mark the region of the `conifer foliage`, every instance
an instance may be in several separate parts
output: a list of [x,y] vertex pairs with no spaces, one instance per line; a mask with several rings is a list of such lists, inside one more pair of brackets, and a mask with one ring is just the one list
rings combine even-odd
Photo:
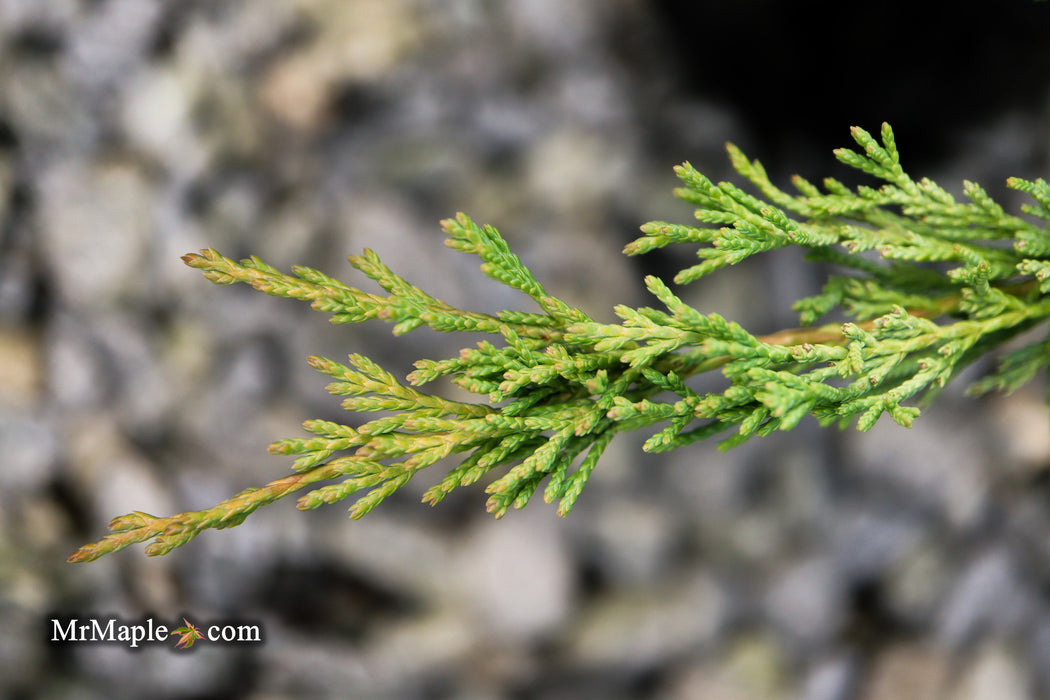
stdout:
[[[836,270],[819,294],[795,303],[802,327],[756,336],[730,320],[689,306],[655,275],[644,280],[660,308],[617,306],[617,324],[601,323],[549,294],[491,226],[479,226],[463,214],[442,223],[450,249],[479,257],[483,274],[532,298],[539,311],[484,314],[453,308],[400,277],[369,250],[348,261],[380,286],[386,295],[365,292],[305,266],[284,274],[255,257],[237,262],[209,249],[183,258],[215,284],[246,283],[267,294],[304,300],[336,322],[390,321],[397,336],[424,325],[441,332],[481,332],[493,337],[446,359],[421,359],[402,381],[365,356],[351,354],[346,362],[311,356],[310,366],[332,379],[327,388],[349,412],[385,414],[355,427],[324,420],[305,421],[306,435],[271,444],[270,453],[294,457],[291,475],[235,495],[209,509],[162,518],[137,511],[111,521],[111,534],[78,550],[69,560],[84,562],[148,539],[147,555],[163,555],[204,531],[237,525],[258,508],[305,489],[297,508],[307,510],[355,497],[350,517],[361,518],[421,471],[440,462],[450,465],[446,476],[423,496],[434,505],[455,488],[487,480],[488,510],[497,517],[526,504],[538,491],[564,515],[570,511],[608,444],[618,433],[655,427],[643,449],[658,453],[716,436],[726,450],[752,438],[795,427],[808,414],[823,424],[869,430],[883,414],[909,427],[928,398],[971,362],[1050,317],[1050,186],[1043,180],[1008,179],[1008,186],[1029,194],[1023,217],[1007,214],[977,183],[964,182],[962,202],[928,179],[913,180],[902,168],[891,128],[883,123],[879,140],[860,128],[851,129],[859,150],[838,149],[836,158],[882,182],[852,190],[830,177],[820,187],[795,176],[792,194],[772,185],[762,166],[729,144],[730,162],[757,194],[727,182],[714,183],[687,163],[675,169],[683,184],[674,194],[695,206],[696,226],[653,221],[624,251],[631,256],[678,244],[697,246],[698,263],[679,272],[673,281],[681,286],[757,254],[789,246],[805,247],[809,259]],[[1016,389],[1050,361],[1050,340],[1040,340],[1005,353],[996,370],[972,387],[973,392]],[[423,388],[442,376],[480,398],[477,402],[454,401],[429,393]],[[726,378],[723,391],[700,393],[686,383],[692,375],[717,371]],[[847,321],[816,325],[831,314]]]

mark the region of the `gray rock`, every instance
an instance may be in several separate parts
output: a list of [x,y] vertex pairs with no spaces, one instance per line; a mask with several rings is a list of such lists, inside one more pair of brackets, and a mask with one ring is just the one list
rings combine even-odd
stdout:
[[674,677],[668,687],[659,697],[666,697],[673,700],[750,700],[756,698],[772,700],[785,700],[792,696],[791,679],[783,652],[783,647],[770,637],[762,634],[743,634],[724,641],[720,653],[705,661],[688,668]]
[[987,698],[996,698],[996,700],[1033,700],[1036,696],[1032,691],[1028,677],[1021,659],[1011,645],[1000,642],[990,642],[982,647],[957,682],[950,696],[950,700],[983,700]]
[[935,619],[941,610],[947,596],[948,589],[958,572],[946,552],[934,542],[928,541],[919,544],[897,559],[891,566],[884,580],[886,606],[894,616],[910,625],[925,626]]
[[59,443],[54,424],[41,415],[14,409],[10,407],[0,407],[0,453],[3,457],[3,467],[0,471],[0,501],[13,505],[16,494],[36,494],[45,488],[56,472]]
[[611,494],[589,509],[580,526],[583,531],[581,546],[595,562],[611,586],[631,588],[657,581],[675,564],[681,537],[671,516],[655,504],[621,498]]
[[848,580],[877,580],[881,578],[916,546],[921,535],[919,525],[910,518],[887,507],[844,502],[835,516],[834,527],[828,534],[836,560],[836,566]]
[[129,443],[114,419],[105,413],[100,413],[92,417],[82,415],[75,421],[70,421],[62,437],[71,477],[84,493],[91,494],[95,517],[104,522],[110,518],[137,510],[153,514],[172,514],[174,507],[163,479],[149,461]]
[[992,548],[976,555],[955,581],[937,621],[938,636],[950,645],[959,646],[975,640],[986,634],[1003,634],[1019,632],[1032,610],[1033,600],[1031,593],[1020,579],[1016,561],[1010,551],[1002,548]]
[[897,643],[879,653],[859,694],[860,700],[897,700],[901,698],[930,699],[945,697],[951,679],[952,667],[950,656],[941,650],[922,646]]
[[[701,444],[662,457],[641,452],[642,435],[622,436],[610,447],[570,519],[560,520],[538,502],[496,524],[481,513],[481,488],[432,512],[417,503],[428,474],[360,522],[346,522],[344,506],[300,514],[289,499],[158,562],[132,550],[87,566],[67,566],[61,559],[118,514],[139,508],[163,514],[203,507],[287,473],[289,460],[266,455],[268,441],[297,434],[303,418],[361,419],[344,414],[302,357],[364,351],[400,375],[420,356],[443,358],[476,341],[418,331],[393,342],[383,323],[334,328],[299,302],[265,298],[243,286],[220,290],[180,264],[179,255],[208,246],[232,256],[257,254],[284,270],[299,262],[372,290],[343,260],[370,246],[397,272],[448,302],[479,311],[534,308],[530,301],[480,274],[477,259],[444,249],[437,220],[461,210],[496,226],[549,290],[605,321],[616,303],[654,305],[640,285],[642,270],[666,277],[696,259],[689,246],[633,261],[619,251],[647,218],[689,222],[692,208],[671,199],[672,163],[688,159],[716,180],[730,177],[722,146],[730,138],[767,162],[798,147],[748,130],[746,116],[715,95],[689,95],[669,70],[668,36],[647,5],[622,0],[396,3],[381,0],[165,4],[151,0],[0,0],[0,220],[0,486],[0,539],[3,618],[21,646],[0,643],[1,693],[13,679],[53,697],[172,692],[227,695],[229,675],[250,668],[239,690],[262,697],[636,697],[651,689],[660,697],[846,699],[942,697],[952,689],[948,652],[925,643],[976,650],[957,692],[977,696],[989,685],[1030,693],[1027,669],[1045,667],[1045,615],[1037,595],[1048,572],[1039,479],[1048,453],[1042,397],[1016,394],[1007,402],[962,403],[950,388],[910,432],[888,423],[836,443],[810,425],[724,454]],[[212,648],[180,656],[91,646],[62,659],[33,632],[36,613],[62,604],[137,617],[148,606],[173,617],[259,610],[273,633],[264,647],[247,651]],[[809,292],[814,284],[789,254],[676,290],[689,302],[759,329],[795,321],[781,298]],[[351,611],[348,637],[343,594],[301,604],[338,623],[313,636],[272,611],[272,576],[320,562],[407,605],[397,611]],[[991,168],[1038,154],[1035,117],[1008,116],[971,140]],[[851,590],[859,582],[877,591],[881,611],[920,640],[912,647],[876,623],[875,658],[854,643]],[[719,389],[714,377],[689,380],[701,391]]]
[[151,237],[150,212],[152,193],[143,173],[134,163],[118,161],[93,164],[65,159],[49,167],[41,176],[38,195],[41,201],[41,242],[46,266],[57,285],[60,299],[65,306],[77,310],[102,308],[144,293],[149,289],[148,275],[143,274],[143,265]]
[[895,492],[909,494],[908,501],[921,508],[932,509],[957,528],[977,528],[983,523],[989,498],[988,470],[985,466],[994,460],[978,427],[972,424],[976,417],[961,411],[953,411],[945,395],[941,404],[926,411],[914,430],[902,430],[888,419],[880,420],[869,433],[850,433],[849,440],[857,451],[856,469],[874,486],[884,485]]
[[87,92],[77,95],[81,100],[95,98],[102,106],[106,102],[104,92],[119,87],[120,82],[142,62],[154,34],[156,25],[162,16],[163,3],[152,0],[112,0],[81,14],[68,36],[66,50],[63,54],[63,69],[77,89]]
[[827,645],[839,632],[844,623],[845,592],[843,588],[843,582],[830,559],[819,558],[797,563],[776,574],[765,596],[765,608],[773,623],[789,637],[791,648],[799,652]]
[[107,362],[108,358],[84,321],[71,315],[59,315],[52,319],[46,335],[47,348],[46,363],[48,397],[56,408],[80,411],[93,411],[105,404],[114,388],[115,380],[112,366]]
[[652,668],[663,660],[702,649],[716,641],[729,612],[729,596],[706,572],[696,572],[688,575],[665,579],[661,584],[607,594],[590,602],[582,611],[577,623],[572,629],[566,652],[569,661],[587,668],[615,669],[620,673]]
[[451,552],[453,568],[447,573],[453,578],[457,596],[463,596],[463,602],[483,633],[512,641],[528,642],[549,637],[564,626],[574,608],[576,595],[574,575],[564,531],[552,509],[535,504],[527,510],[510,514],[501,520],[479,519]]
[[860,670],[856,657],[849,654],[840,654],[817,662],[810,670],[803,682],[798,694],[799,700],[849,700],[856,697],[856,689],[859,684]]

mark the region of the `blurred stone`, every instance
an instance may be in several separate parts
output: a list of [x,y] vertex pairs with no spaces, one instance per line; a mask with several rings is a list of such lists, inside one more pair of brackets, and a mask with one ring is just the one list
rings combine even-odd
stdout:
[[760,634],[744,634],[732,640],[726,640],[725,651],[714,659],[699,664],[673,680],[666,692],[660,696],[675,700],[786,700],[792,696],[787,668],[779,646],[770,638]]
[[777,554],[789,546],[789,533],[783,529],[782,524],[769,512],[758,510],[741,514],[730,522],[727,530],[718,532],[723,546],[729,547],[727,553],[732,559],[762,567],[776,560]]
[[[17,509],[8,510],[15,521],[11,529],[19,534],[19,538],[23,540],[26,547],[35,551],[61,551],[66,545],[63,538],[72,529],[69,516],[54,500],[41,497],[19,503]],[[47,581],[35,586],[34,595],[39,600],[41,609],[48,605],[53,605],[51,585],[52,581]],[[0,542],[4,534],[0,533]]]
[[[1025,669],[1048,667],[1046,615],[1038,596],[1047,573],[1040,476],[1050,453],[1042,398],[1019,391],[1007,400],[960,404],[950,387],[910,432],[884,421],[869,435],[835,439],[807,426],[723,453],[704,443],[663,456],[641,452],[642,435],[625,435],[612,444],[570,519],[558,520],[540,502],[497,523],[459,507],[481,508],[483,484],[435,516],[416,499],[433,470],[359,522],[347,522],[343,505],[300,514],[289,497],[232,531],[210,532],[167,559],[144,559],[139,548],[82,567],[60,560],[117,514],[136,508],[161,513],[210,506],[240,489],[286,474],[290,460],[265,455],[268,441],[300,433],[299,421],[317,416],[351,422],[301,357],[363,351],[398,372],[420,356],[443,357],[476,340],[419,331],[391,343],[388,326],[332,327],[300,302],[265,298],[243,285],[220,290],[180,264],[178,256],[208,245],[236,258],[254,253],[283,269],[300,262],[373,290],[344,258],[370,246],[398,273],[452,304],[478,310],[533,309],[531,301],[478,273],[476,258],[444,249],[437,220],[460,209],[496,226],[549,290],[607,321],[614,303],[654,304],[639,282],[646,272],[666,278],[696,258],[689,246],[628,260],[619,251],[647,218],[688,223],[692,207],[671,198],[671,164],[689,159],[714,180],[730,177],[722,143],[733,139],[768,164],[798,146],[778,133],[748,133],[747,118],[722,96],[694,93],[673,72],[656,10],[632,0],[532,1],[307,0],[164,4],[156,0],[0,0],[0,220],[0,403],[0,554],[0,604],[12,645],[0,642],[0,694],[87,698],[180,692],[203,696],[402,698],[618,697],[787,698],[834,700],[978,696],[992,686],[1027,692]],[[289,562],[309,572],[336,572],[405,604],[393,614],[366,605],[347,630],[341,598],[301,595],[295,608],[332,624],[306,637],[267,607],[268,644],[247,651],[199,648],[185,656],[93,646],[61,652],[42,643],[33,612],[59,606],[138,617],[145,606],[207,616],[266,607],[271,582]],[[779,322],[785,299],[813,284],[790,252],[678,290],[688,302],[758,329]],[[980,161],[1036,168],[1038,118],[1010,117],[990,126]],[[916,638],[976,648],[972,665],[952,684],[946,651],[902,645],[897,622]],[[867,663],[844,617],[875,614],[871,682],[857,692]],[[855,586],[876,589],[877,610],[853,611]],[[719,377],[689,380],[701,392],[718,389]]]
[[125,92],[122,121],[130,142],[170,170],[177,176],[188,177],[200,171],[206,163],[207,152],[196,138],[192,123],[192,112],[195,99],[199,96],[190,78],[169,67],[140,71],[130,83]]
[[856,697],[856,689],[860,675],[859,664],[853,654],[841,653],[830,658],[817,662],[806,677],[798,695],[799,700],[851,700]]
[[[330,211],[314,198],[301,194],[280,203],[269,213],[261,217],[257,231],[258,255],[280,267],[286,261],[292,261],[296,264],[310,264],[310,256],[323,239],[323,233],[330,225]],[[331,261],[333,266],[328,272],[339,279],[352,275],[350,266],[345,262],[345,257],[356,251],[348,248],[340,259]]]
[[[34,288],[34,269],[30,261],[30,253],[27,245],[13,249],[0,257],[0,319],[6,323],[9,319],[15,323],[19,323],[31,315],[34,303],[38,302],[39,290]],[[12,231],[16,228],[12,223]]]
[[260,99],[280,120],[299,130],[314,130],[320,126],[332,99],[330,83],[330,78],[318,72],[305,56],[295,55],[283,60],[270,69],[260,89]]
[[388,625],[371,642],[361,660],[371,682],[384,692],[403,697],[411,697],[418,693],[417,688],[430,677],[451,675],[451,671],[466,657],[478,640],[478,630],[470,624],[469,618],[457,614],[439,613],[432,615],[424,615],[410,621]]
[[630,588],[657,580],[674,561],[678,542],[673,521],[665,511],[652,504],[610,496],[597,503],[581,526],[585,531],[585,548],[612,586]]
[[834,638],[844,624],[845,593],[842,580],[829,559],[812,559],[797,563],[776,574],[765,597],[765,608],[776,626],[786,634],[797,653],[804,654],[810,649],[822,647]]
[[14,160],[0,148],[0,221],[7,221],[10,211],[14,195],[15,177],[16,166]]
[[952,410],[951,406],[942,403],[927,410],[912,430],[903,430],[887,418],[881,419],[869,433],[851,433],[849,439],[857,451],[856,469],[873,484],[884,484],[897,492],[909,494],[907,501],[920,507],[933,508],[942,513],[955,528],[971,528],[979,525],[989,499],[989,475],[985,465],[994,460],[980,429],[974,424],[975,416]]
[[526,182],[536,196],[552,205],[558,213],[593,212],[599,203],[614,195],[620,183],[626,180],[630,168],[629,155],[623,144],[584,129],[568,127],[550,132],[529,151],[530,161],[527,167]]
[[185,386],[176,384],[179,380],[172,368],[163,363],[163,342],[154,336],[147,324],[120,314],[61,316],[47,335],[49,353],[46,364],[48,392],[58,405],[72,411],[114,405],[113,414],[125,430],[139,438],[153,438],[163,431],[163,425],[173,410],[173,401]]
[[160,434],[172,408],[172,398],[177,394],[166,366],[162,364],[161,344],[145,323],[122,316],[111,316],[97,319],[91,330],[105,355],[107,365],[112,369],[116,408],[114,414],[128,433],[141,438],[150,438]]
[[991,463],[992,467],[1014,477],[1025,476],[1034,477],[1050,468],[1050,432],[1047,428],[1050,423],[1047,406],[1042,396],[1038,396],[1029,391],[1019,390],[1006,397],[1000,397],[992,414],[996,426],[997,442],[1002,451],[1001,456]]
[[[517,293],[482,275],[478,268],[480,261],[477,257],[471,259],[444,246],[445,237],[437,222],[422,222],[413,217],[408,200],[371,195],[347,200],[340,208],[338,224],[340,232],[341,258],[330,262],[329,272],[371,291],[379,287],[344,263],[345,255],[358,254],[365,248],[373,250],[387,266],[395,273],[433,296],[460,308],[478,306],[470,292],[484,287],[487,295],[496,296],[499,301]],[[458,263],[470,263],[471,274],[468,279],[454,267]],[[411,342],[411,334],[404,339]],[[485,306],[495,306],[491,301]],[[488,308],[479,310],[491,312]]]
[[946,553],[933,542],[923,542],[897,560],[891,567],[884,581],[886,605],[893,614],[911,625],[922,628],[935,619],[945,601],[948,588],[956,573]]
[[904,513],[897,512],[890,504],[875,504],[843,502],[833,520],[835,526],[828,534],[837,567],[848,580],[878,580],[915,546],[921,534],[918,524]]
[[8,579],[16,573],[7,569],[0,559],[0,617],[4,622],[5,633],[0,636],[0,669],[3,673],[2,680],[5,690],[20,688],[24,689],[39,688],[39,679],[47,674],[46,666],[47,662],[45,650],[41,645],[26,642],[42,635],[43,626],[39,617],[39,608],[26,608],[10,597],[9,587],[13,585],[21,585],[21,582],[13,582]]
[[741,512],[744,508],[740,492],[742,466],[752,448],[747,445],[725,454],[719,454],[713,445],[697,444],[690,450],[677,450],[669,454],[663,467],[669,482],[675,485],[672,493],[667,496],[693,525],[693,534],[703,548],[713,556],[724,554],[731,544],[728,540],[738,534],[735,525],[745,517]]
[[786,662],[782,647],[771,638],[761,635],[745,635],[730,644],[730,650],[727,662],[728,669],[741,685],[745,689],[754,697],[770,698],[787,697],[787,683]]
[[[312,547],[320,554],[330,556],[381,586],[424,600],[447,597],[455,588],[451,557],[452,543],[421,523],[391,514],[390,504],[385,503],[366,518],[355,522],[348,521],[344,509],[336,506],[329,522],[315,522],[311,534]],[[297,516],[319,518],[312,513]],[[413,507],[420,508],[421,504],[413,503]]]
[[0,503],[14,502],[18,495],[37,495],[54,476],[59,449],[59,440],[53,424],[41,415],[6,407],[0,407],[0,455],[4,456],[0,473]]
[[34,0],[5,0],[0,6],[0,31],[6,39],[12,34],[29,30],[45,28],[57,32],[63,30],[76,19],[80,8],[76,0],[56,0],[46,3],[41,3]]
[[670,577],[656,584],[635,590],[611,593],[594,599],[581,612],[581,616],[570,632],[571,636],[566,652],[569,661],[587,667],[616,669],[620,672],[650,669],[664,659],[691,652],[714,643],[726,619],[730,602],[725,591],[705,573],[699,572],[686,576]]
[[[44,570],[33,570],[28,567],[16,568],[5,562],[0,565],[0,591],[3,595],[0,599],[0,607],[10,607],[14,619],[14,610],[18,610],[18,617],[23,618],[33,614],[45,614],[54,594],[53,585],[44,578]],[[24,544],[36,544],[32,539],[32,533],[24,533],[25,540]]]
[[98,409],[113,390],[115,381],[112,367],[108,365],[106,355],[92,335],[87,323],[70,315],[58,315],[52,318],[46,336],[46,350],[47,393],[54,405],[60,408],[91,411]]
[[212,688],[227,688],[226,680],[236,673],[238,656],[224,646],[203,644],[194,647],[191,654],[177,654],[170,648],[143,648],[137,653],[131,653],[124,645],[104,644],[77,644],[71,651],[76,663],[86,670],[81,682],[89,686],[95,685],[107,689],[111,695],[116,687],[129,696],[146,697],[165,693],[175,686],[184,694],[193,696]]
[[513,37],[523,44],[522,48],[557,53],[573,53],[588,44],[589,35],[593,30],[593,21],[600,12],[600,4],[576,1],[570,2],[560,2],[556,0],[514,0],[506,4],[507,22]]
[[939,650],[903,644],[896,644],[886,649],[879,654],[859,696],[860,700],[938,700],[944,697],[952,674],[951,658]]
[[81,108],[55,61],[43,60],[33,56],[21,57],[12,56],[1,62],[4,70],[4,88],[0,93],[0,104],[10,125],[25,141],[25,149],[37,160],[54,157],[54,152],[82,148],[95,137],[98,127]]
[[550,636],[564,624],[572,610],[576,594],[572,568],[563,533],[552,510],[534,503],[527,511],[511,513],[501,520],[479,519],[453,552],[453,570],[457,589],[484,632],[504,639],[529,641]]
[[124,79],[141,63],[152,39],[156,24],[162,15],[163,3],[156,0],[110,0],[92,7],[90,11],[82,13],[72,28],[63,57],[63,69],[78,87],[92,92],[112,87]]
[[[538,232],[532,237],[531,246],[521,250],[521,258],[534,270],[550,293],[581,309],[599,321],[618,322],[613,309],[617,303],[638,303],[646,293],[639,279],[633,279],[630,264],[622,255],[602,244],[601,234],[597,232],[597,222],[591,222],[590,230],[582,226],[575,231],[555,228],[544,233]],[[575,221],[570,215],[567,221]]]
[[950,696],[950,700],[984,700],[990,698],[997,700],[1034,700],[1036,696],[1032,692],[1028,676],[1025,671],[1022,661],[1012,647],[1000,642],[992,642],[983,646],[958,680]]
[[39,195],[41,199],[41,238],[46,265],[57,284],[62,303],[74,309],[101,308],[147,290],[148,277],[143,272],[143,262],[150,240],[150,208],[152,192],[141,171],[132,163],[116,160],[106,163],[88,165],[81,161],[65,160],[49,168],[41,179]]
[[375,80],[394,68],[407,52],[418,46],[420,28],[411,3],[376,0],[352,0],[343,2],[331,0],[313,0],[300,3],[300,10],[317,34],[316,40],[276,63],[264,79],[261,90],[261,99],[276,116],[294,128],[308,131],[318,128],[326,117],[338,85],[345,82]]
[[22,409],[32,408],[41,401],[45,380],[44,371],[45,365],[44,358],[45,350],[41,339],[38,334],[30,332],[17,333],[12,329],[0,327],[0,406],[16,407]]
[[1017,631],[1031,613],[1034,601],[1032,595],[1020,581],[1017,562],[1008,550],[998,547],[979,553],[955,579],[937,621],[937,635],[948,644],[958,648],[973,641],[983,634],[1003,634]]
[[1033,671],[1032,681],[1036,688],[1045,689],[1050,688],[1050,615],[1044,610],[1039,612],[1038,619],[1034,621],[1030,637],[1025,646],[1029,649],[1027,663],[1028,667]]
[[[202,174],[209,178],[221,177],[233,162],[257,164],[286,149],[271,150],[281,141],[267,142],[264,136],[270,125],[261,119],[262,113],[251,89],[251,73],[255,63],[255,51],[265,56],[268,48],[265,43],[251,48],[251,56],[230,51],[240,45],[240,41],[232,41],[225,22],[216,20],[233,20],[247,13],[229,7],[231,12],[218,16],[192,12],[186,22],[186,29],[172,39],[174,58],[169,64],[182,90],[193,99],[192,125],[198,146],[187,155],[205,154],[208,170]],[[165,164],[176,173],[185,174],[185,168],[178,167],[187,160],[176,152],[170,152],[174,159]],[[279,31],[282,11],[272,13],[275,31]],[[264,2],[239,5],[259,9]],[[282,160],[275,159],[275,168]]]
[[380,698],[390,690],[381,685],[387,678],[377,679],[371,676],[358,646],[345,639],[298,635],[276,624],[267,624],[268,642],[259,651],[261,674],[260,688],[252,697],[282,699],[291,696],[322,697],[335,694],[364,698]]
[[67,426],[68,433],[63,436],[71,477],[82,492],[91,496],[94,517],[106,519],[137,510],[153,514],[175,513],[169,492],[158,476],[158,470],[128,443],[111,417],[101,414],[93,417],[84,416]]

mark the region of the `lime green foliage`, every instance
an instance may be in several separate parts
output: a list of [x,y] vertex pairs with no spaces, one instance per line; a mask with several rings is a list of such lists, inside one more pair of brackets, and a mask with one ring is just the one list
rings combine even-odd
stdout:
[[[649,276],[644,282],[663,308],[615,308],[620,324],[600,323],[548,294],[492,227],[479,226],[464,215],[443,222],[449,248],[480,257],[484,274],[533,298],[540,312],[476,313],[453,308],[396,275],[369,250],[349,262],[387,293],[370,294],[303,266],[286,275],[256,258],[235,262],[210,249],[183,259],[216,284],[247,283],[268,294],[305,300],[339,324],[384,319],[398,336],[423,325],[439,331],[482,332],[495,337],[443,360],[422,359],[403,382],[364,356],[351,355],[347,364],[313,356],[310,365],[333,380],[328,388],[351,413],[387,413],[356,428],[318,419],[304,423],[309,436],[276,441],[269,451],[295,457],[292,475],[238,495],[208,510],[160,518],[137,512],[114,520],[111,535],[78,551],[70,560],[85,561],[155,537],[146,554],[163,554],[195,537],[202,529],[235,526],[257,508],[309,486],[297,505],[303,511],[363,493],[350,510],[352,518],[363,516],[420,471],[445,460],[451,468],[423,499],[436,504],[454,489],[487,479],[488,510],[498,517],[526,504],[537,490],[563,514],[569,512],[605,448],[617,433],[661,426],[644,444],[645,451],[662,452],[723,433],[722,448],[795,426],[809,414],[821,423],[870,429],[884,412],[905,427],[920,413],[915,404],[938,389],[973,360],[1050,317],[1050,231],[1006,212],[977,184],[964,182],[962,202],[928,179],[915,181],[903,171],[890,127],[883,124],[880,142],[859,127],[851,131],[861,150],[836,150],[837,159],[882,181],[882,186],[851,189],[830,178],[820,188],[796,176],[793,195],[772,185],[761,165],[728,146],[733,167],[759,191],[757,197],[728,182],[713,183],[686,163],[676,170],[684,185],[675,195],[695,205],[699,226],[654,222],[624,251],[631,256],[674,244],[697,244],[699,263],[676,274],[675,283],[684,284],[760,253],[792,245],[805,247],[811,260],[838,268],[819,295],[795,303],[804,327],[759,337],[716,314],[705,314],[683,302],[663,280]],[[1015,389],[1050,361],[1050,341],[1014,349],[975,390]],[[1050,185],[1011,178],[1008,186],[1031,195],[1023,210],[1035,219],[1050,220]],[[442,376],[481,398],[478,403],[448,400],[419,389]],[[728,382],[723,392],[698,393],[685,382],[690,376],[719,369]],[[852,320],[813,327],[832,310]]]

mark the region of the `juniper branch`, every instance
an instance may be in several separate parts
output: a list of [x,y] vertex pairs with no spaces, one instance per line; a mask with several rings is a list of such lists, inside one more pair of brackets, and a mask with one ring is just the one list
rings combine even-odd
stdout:
[[[351,508],[351,517],[360,518],[424,469],[456,456],[459,460],[422,499],[435,505],[454,489],[489,478],[487,509],[497,517],[525,505],[544,482],[542,497],[564,515],[571,510],[605,448],[618,433],[663,426],[644,443],[645,451],[662,452],[721,434],[721,449],[795,426],[808,415],[823,423],[869,430],[884,413],[902,426],[911,426],[922,404],[965,366],[1050,317],[1050,231],[1031,220],[1050,221],[1050,185],[1013,178],[1006,183],[1034,200],[1021,208],[1029,219],[1007,214],[978,184],[964,182],[962,202],[929,179],[913,180],[902,167],[893,132],[885,123],[878,138],[857,127],[851,133],[860,150],[837,149],[837,159],[883,182],[878,188],[862,186],[852,191],[831,178],[820,187],[796,176],[793,195],[772,184],[761,164],[728,145],[732,166],[759,194],[750,194],[731,182],[713,183],[687,163],[676,169],[683,186],[675,194],[696,206],[697,226],[653,221],[624,250],[630,256],[677,244],[696,244],[699,262],[677,273],[674,281],[683,285],[755,255],[794,245],[807,249],[808,259],[836,267],[820,294],[796,302],[801,327],[758,336],[722,316],[693,309],[656,276],[644,281],[664,309],[615,307],[620,323],[601,323],[549,294],[491,226],[479,226],[463,214],[442,223],[451,249],[480,257],[484,274],[531,297],[540,311],[485,314],[458,309],[431,296],[387,268],[371,250],[350,258],[351,265],[378,284],[387,295],[368,293],[304,266],[285,274],[254,257],[236,262],[209,249],[183,259],[218,284],[246,283],[267,294],[304,300],[339,324],[378,319],[391,323],[396,336],[424,325],[440,332],[476,331],[493,337],[444,360],[420,359],[404,384],[370,359],[353,353],[347,364],[312,356],[310,365],[333,380],[327,387],[351,413],[389,412],[356,428],[329,421],[306,421],[308,436],[281,440],[270,446],[271,453],[294,456],[293,474],[205,509],[161,519],[138,511],[114,520],[106,537],[75,552],[70,561],[87,561],[152,538],[147,555],[165,554],[207,529],[238,525],[254,510],[307,487],[297,506],[304,511],[363,493]],[[1050,339],[1012,350],[972,391],[1015,390],[1050,362]],[[418,388],[443,376],[482,399],[475,403],[449,400]],[[727,381],[724,390],[700,394],[686,383],[691,376],[718,370]],[[850,320],[813,326],[835,310]]]

